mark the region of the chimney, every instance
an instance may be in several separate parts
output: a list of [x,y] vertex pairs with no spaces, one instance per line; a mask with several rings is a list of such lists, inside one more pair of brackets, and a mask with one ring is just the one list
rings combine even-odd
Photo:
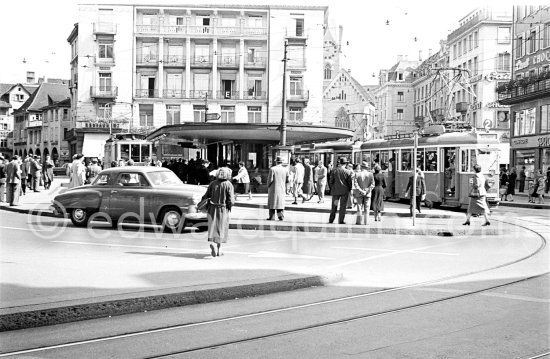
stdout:
[[26,82],[27,84],[31,84],[35,83],[35,73],[32,71],[27,71],[27,76],[26,74],[27,79]]
[[432,49],[430,48],[428,53],[428,57],[431,57],[432,55]]
[[419,61],[422,61],[422,50],[419,50]]

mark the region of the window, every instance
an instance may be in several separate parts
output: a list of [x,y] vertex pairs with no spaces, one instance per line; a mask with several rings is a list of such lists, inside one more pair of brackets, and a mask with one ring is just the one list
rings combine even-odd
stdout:
[[403,116],[404,110],[402,109],[397,109],[397,120],[403,120]]
[[251,123],[261,123],[261,112],[262,108],[258,106],[249,106],[248,109],[248,122]]
[[139,104],[139,108],[140,126],[153,126],[154,121],[153,120],[153,105],[151,104]]
[[260,97],[262,94],[262,80],[261,76],[257,77],[249,74],[248,79],[248,86],[247,90],[248,92],[248,96],[253,97]]
[[330,80],[332,76],[331,66],[330,64],[326,64],[325,66],[324,73],[324,79],[326,80]]
[[106,42],[102,41],[99,45],[99,58],[102,59],[112,59],[113,57],[113,43],[111,42]]
[[301,96],[302,94],[302,78],[300,77],[291,77],[290,80],[290,95],[293,96]]
[[532,31],[531,31],[529,39],[529,53],[533,53],[537,51],[537,40],[538,42],[536,30]]
[[180,105],[166,105],[166,123],[167,125],[180,124]]
[[254,63],[258,61],[257,55],[258,49],[254,48],[248,48],[247,53],[248,62],[250,63]]
[[197,44],[196,46],[195,44],[195,63],[205,63],[209,62],[209,45],[201,45]]
[[300,107],[290,107],[289,110],[289,121],[302,121],[303,119],[303,109]]
[[462,56],[462,41],[459,41],[458,44],[458,56]]
[[453,59],[456,59],[457,57],[457,44],[454,44],[453,47]]
[[104,186],[108,184],[110,178],[109,174],[101,174],[100,176],[99,174],[93,183],[93,185],[102,185]]
[[517,49],[516,53],[518,58],[524,56],[524,48],[523,37],[521,36],[520,35],[517,39]]
[[194,118],[194,122],[204,122],[205,118],[205,107],[200,105],[194,105],[193,108]]
[[471,51],[473,48],[473,36],[471,33],[468,37],[468,51]]
[[224,123],[234,123],[235,121],[235,106],[221,106],[221,122]]
[[411,171],[412,167],[412,150],[408,149],[409,150],[401,150],[401,171]]
[[111,84],[112,82],[111,73],[99,73],[99,91],[102,92],[107,92],[111,91]]
[[474,48],[477,48],[479,45],[479,36],[477,31],[473,33]]
[[166,96],[169,97],[181,97],[182,93],[182,79],[183,77],[181,73],[168,73],[167,75],[166,88]]
[[263,21],[261,16],[249,16],[248,19],[248,27],[255,28],[262,28],[263,24],[262,25]]
[[541,106],[541,117],[540,115],[541,120],[540,129],[540,133],[546,133],[550,132],[550,105],[545,105]]
[[104,119],[110,119],[112,116],[112,112],[111,105],[107,103],[99,103],[98,105],[98,109],[97,113],[99,118]]
[[398,73],[397,77],[398,81],[403,81],[404,79],[403,73]]
[[464,38],[463,41],[463,54],[466,54],[467,52],[467,38]]
[[508,53],[499,53],[497,57],[497,71],[509,71],[510,69],[510,54]]
[[510,43],[511,37],[511,28],[509,27],[498,27],[497,32],[497,43],[500,44],[506,44]]
[[545,48],[550,46],[550,23],[548,23],[544,25],[544,28],[542,32],[541,31],[542,37],[542,48]]
[[208,91],[209,87],[209,74],[204,74],[196,73],[198,74],[194,74],[194,83],[195,95],[203,98]]
[[[148,187],[149,183],[142,174],[136,173],[120,173],[116,183],[118,186],[131,187]],[[133,146],[137,146],[137,150],[138,155],[136,157],[136,161],[132,155],[132,159],[136,162],[139,161],[139,145],[131,145]]]
[[476,57],[478,56],[474,57],[473,62],[473,70],[472,68],[473,75],[477,75],[478,73],[478,57]]
[[400,101],[400,102],[404,101],[404,92],[400,91],[397,92],[398,101]]
[[438,169],[437,148],[426,148],[425,151],[425,171],[434,171],[434,172],[438,171]]
[[536,114],[535,116],[536,108],[530,108],[513,113],[513,136],[520,136],[527,135],[535,133],[535,126]]
[[461,172],[473,172],[473,166],[477,163],[476,156],[476,150],[474,149],[464,149],[462,150],[461,151]]
[[304,19],[295,19],[296,23],[295,30],[295,35],[299,37],[304,36]]

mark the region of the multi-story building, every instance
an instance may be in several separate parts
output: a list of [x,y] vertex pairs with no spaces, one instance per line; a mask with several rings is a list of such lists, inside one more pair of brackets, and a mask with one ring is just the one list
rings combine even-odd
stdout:
[[449,66],[456,69],[457,73],[463,71],[460,75],[464,80],[451,92],[452,104],[454,111],[453,117],[468,123],[474,128],[479,130],[488,129],[499,133],[503,142],[509,142],[509,108],[500,104],[496,96],[495,89],[501,82],[510,79],[511,63],[510,45],[511,41],[512,15],[508,9],[498,10],[494,8],[475,9],[460,20],[458,28],[450,33],[447,38],[447,43],[449,50]]
[[36,155],[41,156],[47,148],[49,153],[59,152],[56,147],[49,148],[44,145],[44,140],[48,140],[49,133],[43,133],[43,108],[57,102],[68,99],[70,95],[67,84],[55,84],[44,82],[39,85],[37,90],[30,96],[20,108],[14,111],[14,118],[13,153],[21,156],[32,155]]
[[415,128],[413,102],[414,90],[412,85],[414,80],[413,73],[420,63],[420,61],[410,61],[405,57],[399,56],[396,64],[388,70],[381,70],[379,74],[379,85],[374,91],[376,113],[374,123],[375,134],[374,138],[383,138],[384,136],[397,135],[404,133],[411,133]]
[[44,157],[50,155],[56,166],[60,166],[67,162],[71,161],[68,141],[65,139],[67,131],[70,129],[70,106],[71,108],[70,98],[57,102],[53,102],[41,108],[42,114],[42,127],[41,131],[42,137],[42,153]]
[[513,25],[514,43],[508,49],[513,59],[513,65],[512,80],[502,84],[496,89],[501,105],[511,106],[511,134],[510,147],[511,165],[519,171],[524,166],[529,179],[533,179],[535,170],[541,169],[545,172],[550,166],[550,6],[515,6],[514,11],[514,20]]
[[8,143],[8,136],[13,130],[14,119],[13,112],[22,106],[32,93],[36,90],[37,86],[35,85],[24,85],[19,83],[17,84],[0,84],[0,152],[6,155],[11,156],[13,153],[13,148]]
[[[146,133],[154,141],[158,157],[177,151],[184,156],[188,153],[178,145],[203,148],[202,154],[213,160],[249,160],[267,167],[271,155],[269,145],[279,143],[279,134],[273,124],[279,124],[282,116],[291,130],[287,131],[289,143],[316,138],[348,136],[350,132],[322,128],[323,42],[328,7],[318,6],[191,6],[125,5],[80,5],[79,20],[68,40],[72,47],[71,86],[74,130],[69,134],[73,152],[80,152],[87,147],[86,142],[94,143],[92,152],[103,151],[103,143],[114,130]],[[283,79],[286,89],[283,97]]]

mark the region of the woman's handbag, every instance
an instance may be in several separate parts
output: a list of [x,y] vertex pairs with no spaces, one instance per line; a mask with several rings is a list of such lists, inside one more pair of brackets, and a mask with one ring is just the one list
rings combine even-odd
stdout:
[[197,211],[207,212],[209,208],[210,198],[204,198],[206,199],[202,199],[197,205]]
[[471,179],[473,179],[472,187],[469,192],[469,197],[474,198],[479,198],[481,197],[479,189],[479,185],[477,183],[477,179],[475,176]]

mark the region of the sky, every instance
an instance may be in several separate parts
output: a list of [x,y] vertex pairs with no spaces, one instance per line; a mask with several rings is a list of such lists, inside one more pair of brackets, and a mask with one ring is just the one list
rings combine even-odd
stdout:
[[[417,1],[395,0],[372,1],[362,0],[303,0],[299,2],[292,0],[271,0],[269,4],[286,5],[329,5],[329,26],[336,39],[338,35],[338,25],[343,25],[343,41],[342,56],[343,68],[351,70],[353,76],[363,85],[377,85],[379,70],[389,68],[396,63],[398,55],[407,55],[409,60],[418,60],[420,51],[422,51],[422,60],[427,58],[430,48],[434,54],[439,48],[439,41],[446,38],[448,33],[457,28],[460,19],[476,8],[490,4],[472,0],[452,1],[435,1],[431,0]],[[84,3],[117,4],[194,4],[268,4],[265,1],[221,0],[194,0],[190,1],[156,0],[145,1],[141,0],[99,0],[95,1],[63,0],[48,1],[40,0],[3,1],[1,10],[0,33],[3,33],[0,61],[0,83],[10,83],[25,82],[27,71],[34,71],[37,77],[70,79],[70,48],[67,39],[77,19],[78,4]],[[518,3],[505,0],[500,0],[497,4],[511,6]]]

